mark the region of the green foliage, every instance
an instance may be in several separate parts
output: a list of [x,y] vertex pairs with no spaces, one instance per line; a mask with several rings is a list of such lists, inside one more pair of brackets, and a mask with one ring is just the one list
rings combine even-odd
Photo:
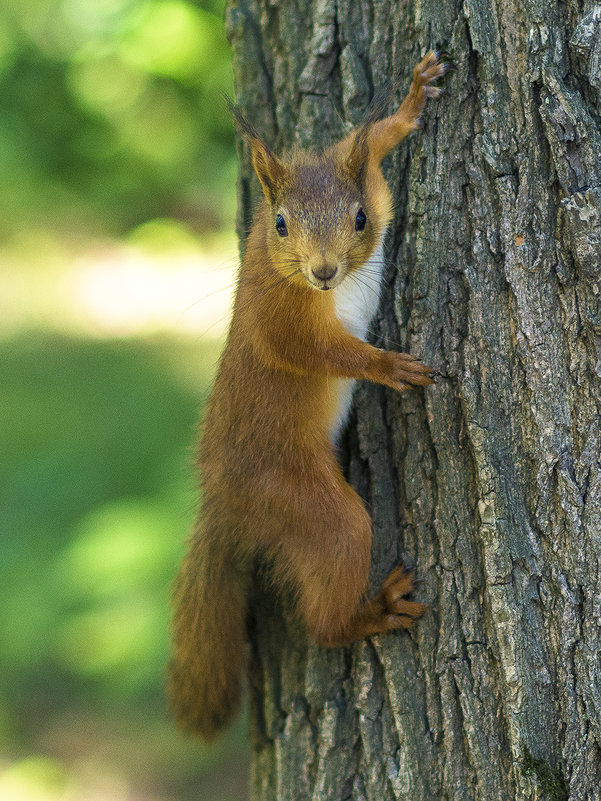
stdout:
[[174,217],[189,222],[200,231],[218,228],[231,216],[235,169],[232,125],[219,92],[232,92],[229,53],[222,26],[223,0],[194,3],[187,0],[60,0],[25,0],[0,9],[0,235],[5,239],[20,227],[46,225],[70,231],[119,235],[152,217]]
[[[0,656],[0,670],[11,688],[12,704],[17,698],[28,704],[31,687],[41,683],[48,693],[48,657],[52,660],[58,680],[93,673],[109,682],[113,692],[135,696],[146,693],[156,677],[149,678],[141,665],[149,659],[159,665],[165,654],[167,588],[180,554],[194,501],[194,491],[186,475],[187,455],[199,398],[165,369],[170,350],[161,345],[89,342],[52,335],[30,335],[3,344],[0,354],[0,418],[5,422],[0,433],[2,501],[0,505],[0,529],[8,535],[0,570],[0,637],[5,645]],[[126,632],[128,642],[106,648],[109,630]],[[126,625],[123,608],[135,609],[136,620]],[[157,651],[148,654],[148,626]],[[199,387],[206,386],[207,374],[199,376]]]
[[[0,795],[4,782],[31,783],[44,772],[58,776],[75,756],[72,744],[61,746],[61,737],[51,733],[59,720],[69,719],[67,729],[77,727],[77,719],[86,720],[82,743],[93,739],[95,726],[104,732],[100,749],[117,751],[112,757],[137,779],[141,764],[150,763],[149,785],[178,793],[179,798],[195,797],[202,773],[217,766],[224,754],[241,751],[242,728],[215,751],[203,750],[196,742],[184,747],[167,715],[162,683],[168,648],[169,591],[197,503],[189,448],[195,437],[195,424],[217,355],[219,344],[161,340],[92,341],[45,333],[30,333],[0,342],[0,453],[0,530],[3,536],[0,569],[0,734],[5,754],[36,754],[44,741],[52,742],[47,757],[27,757],[14,771],[0,777]],[[228,767],[245,784],[244,769]]]
[[[232,93],[229,51],[222,27],[224,0],[22,0],[0,6],[0,288],[3,302],[0,330],[0,729],[0,798],[177,798],[243,799],[246,782],[244,721],[213,749],[182,741],[167,715],[163,687],[168,648],[169,594],[197,502],[190,449],[219,346],[215,343],[162,338],[102,340],[27,329],[31,324],[70,329],[87,314],[73,288],[84,274],[127,272],[126,255],[140,261],[160,255],[166,273],[184,252],[195,265],[212,233],[232,225],[236,168],[233,127],[220,92]],[[104,289],[103,310],[110,315],[110,302],[135,303]],[[109,265],[97,255],[106,246]]]

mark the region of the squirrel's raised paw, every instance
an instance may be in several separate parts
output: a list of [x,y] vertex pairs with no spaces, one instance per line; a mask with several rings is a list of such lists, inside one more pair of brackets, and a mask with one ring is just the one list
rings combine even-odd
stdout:
[[445,75],[452,66],[444,60],[446,54],[439,51],[429,51],[414,69],[412,82],[408,95],[409,107],[408,112],[414,116],[414,131],[422,127],[421,115],[427,98],[435,99],[445,92],[442,88],[431,85],[432,82]]
[[440,51],[429,51],[414,69],[413,76],[413,83],[423,86],[443,76],[452,67],[445,59],[447,54]]

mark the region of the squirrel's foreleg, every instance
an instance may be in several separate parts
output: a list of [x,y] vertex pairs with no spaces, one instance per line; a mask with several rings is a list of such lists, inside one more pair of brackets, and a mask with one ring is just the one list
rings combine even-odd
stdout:
[[385,156],[389,153],[407,136],[421,127],[421,115],[428,97],[438,97],[442,90],[430,84],[445,74],[449,68],[448,63],[439,63],[440,54],[430,50],[414,69],[412,82],[407,95],[396,112],[392,115],[373,124],[370,129],[368,138],[370,158],[379,164]]

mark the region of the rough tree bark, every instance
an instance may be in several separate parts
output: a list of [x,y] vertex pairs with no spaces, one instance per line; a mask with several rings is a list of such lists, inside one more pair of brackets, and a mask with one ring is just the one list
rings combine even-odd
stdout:
[[[349,476],[372,510],[375,529],[372,578],[374,588],[399,559],[415,564],[424,582],[417,595],[431,607],[414,632],[374,638],[345,650],[326,651],[308,643],[287,602],[277,604],[264,588],[254,600],[252,687],[252,801],[507,799],[601,799],[601,300],[601,111],[601,8],[583,0],[336,0],[230,0],[226,23],[232,44],[237,97],[242,109],[275,148],[326,144],[360,121],[375,89],[398,75],[390,110],[408,87],[411,67],[428,48],[446,47],[458,68],[446,81],[448,94],[427,108],[424,131],[402,146],[386,166],[399,209],[387,244],[388,280],[372,341],[418,355],[439,373],[435,387],[402,395],[371,385],[360,385],[342,455]],[[239,231],[246,229],[258,191],[244,143],[240,142]]]

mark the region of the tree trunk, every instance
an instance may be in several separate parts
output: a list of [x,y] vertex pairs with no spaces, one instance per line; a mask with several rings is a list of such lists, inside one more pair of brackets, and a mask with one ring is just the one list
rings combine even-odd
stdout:
[[[251,690],[253,801],[411,801],[521,799],[601,799],[601,300],[601,150],[599,92],[601,88],[601,8],[583,0],[428,0],[393,3],[382,0],[230,0],[227,19],[239,106],[278,152],[295,143],[315,147],[335,140],[361,120],[375,89],[398,77],[390,111],[408,88],[412,67],[428,48],[446,47],[458,69],[445,80],[448,94],[427,106],[424,131],[402,145],[385,166],[398,208],[387,244],[388,282],[373,330],[373,343],[414,353],[439,373],[434,387],[400,394],[372,385],[359,385],[342,455],[349,479],[365,499],[374,519],[372,591],[399,559],[416,565],[423,582],[416,596],[431,606],[414,631],[376,637],[347,649],[327,651],[309,643],[289,603],[259,588],[254,603]],[[239,231],[247,230],[258,191],[245,145],[240,142]]]

